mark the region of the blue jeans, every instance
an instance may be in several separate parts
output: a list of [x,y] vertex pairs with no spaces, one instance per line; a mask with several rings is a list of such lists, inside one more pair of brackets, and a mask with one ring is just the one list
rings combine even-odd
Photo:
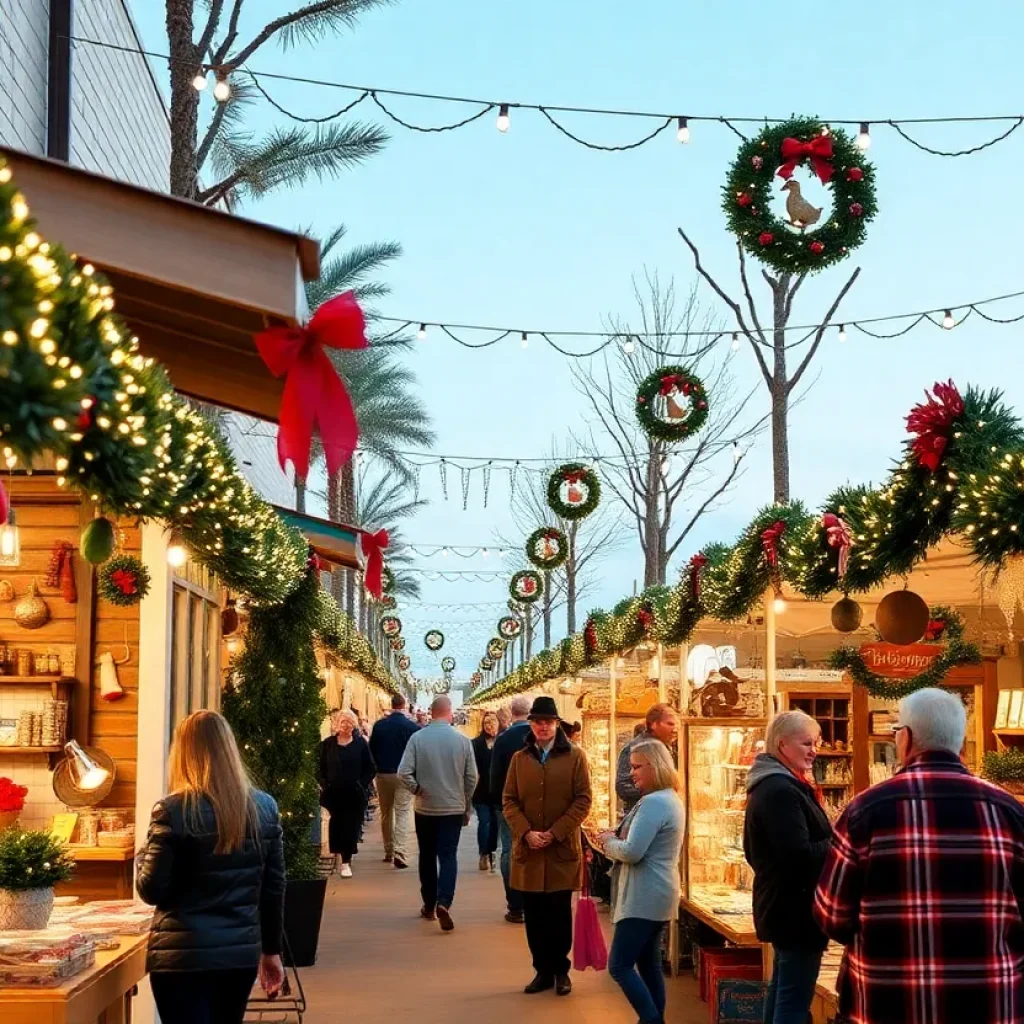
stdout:
[[419,847],[419,873],[423,906],[432,910],[438,905],[450,908],[454,900],[457,876],[457,852],[464,821],[464,815],[429,816],[417,813],[415,817],[415,829]]
[[501,844],[500,867],[506,894],[507,909],[511,912],[523,913],[523,898],[520,892],[510,887],[510,874],[513,840],[510,828],[503,814],[499,813],[498,818],[499,835]]
[[661,938],[666,922],[627,917],[616,924],[608,962],[609,974],[621,988],[642,1024],[653,1024],[663,1021],[666,1002],[666,993],[661,955]]
[[823,952],[815,950],[785,950],[773,945],[774,959],[773,975],[769,986],[765,1005],[764,1024],[806,1024],[810,1019],[810,1011]]
[[496,805],[485,803],[474,803],[474,807],[478,820],[477,833],[478,849],[481,857],[492,854],[497,850],[498,842],[498,819],[501,813]]

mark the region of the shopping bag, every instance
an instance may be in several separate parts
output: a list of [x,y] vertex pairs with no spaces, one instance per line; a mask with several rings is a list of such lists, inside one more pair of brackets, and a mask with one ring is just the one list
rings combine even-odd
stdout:
[[587,875],[585,871],[583,892],[577,903],[574,926],[573,955],[573,963],[574,969],[581,972],[589,968],[599,971],[606,970],[608,957],[607,949],[599,918],[597,904],[590,896]]

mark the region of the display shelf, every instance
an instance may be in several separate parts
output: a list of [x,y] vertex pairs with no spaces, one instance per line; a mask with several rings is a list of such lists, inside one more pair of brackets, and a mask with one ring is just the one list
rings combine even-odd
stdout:
[[119,848],[79,847],[69,846],[68,851],[75,860],[81,862],[109,862],[120,863],[134,860],[135,856],[134,848]]
[[73,685],[76,681],[73,677],[44,675],[20,676],[0,675],[0,685],[10,684],[13,685],[52,685],[56,684]]
[[51,754],[59,753],[64,749],[61,745],[55,746],[0,746],[0,757],[7,755]]

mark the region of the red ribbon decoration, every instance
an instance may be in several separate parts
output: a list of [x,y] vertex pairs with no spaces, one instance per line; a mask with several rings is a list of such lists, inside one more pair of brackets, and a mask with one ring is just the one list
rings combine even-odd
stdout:
[[335,473],[349,460],[358,443],[358,426],[350,397],[324,349],[362,349],[367,347],[364,316],[352,292],[348,292],[321,304],[305,327],[271,327],[257,334],[254,340],[264,362],[275,377],[285,377],[285,386],[279,414],[278,457],[283,471],[290,460],[294,464],[296,477],[303,480],[307,477],[314,426],[318,427],[329,475]]
[[566,471],[563,475],[563,480],[570,484],[574,484],[582,482],[586,476],[586,472],[583,468],[579,470],[572,470]]
[[775,568],[778,564],[778,543],[786,531],[788,525],[780,519],[762,532],[761,537],[762,544],[769,567]]
[[840,579],[844,578],[847,571],[850,549],[852,545],[852,534],[847,523],[837,515],[832,513],[824,513],[822,517],[822,525],[826,531],[826,537],[828,545],[839,550],[838,575]]
[[686,378],[678,374],[665,375],[660,380],[659,394],[664,397],[669,395],[674,389],[678,389],[683,395],[688,395],[690,391],[690,383]]
[[357,549],[357,554],[363,567],[364,585],[374,599],[380,601],[383,595],[383,551],[388,547],[389,539],[387,531],[382,529],[374,533],[360,531]]
[[128,570],[122,569],[118,569],[111,573],[111,581],[123,595],[129,596],[138,593],[138,583],[136,575]]
[[702,553],[697,553],[691,557],[689,563],[691,588],[694,599],[699,598],[700,592],[701,575],[703,570],[708,565],[708,558]]
[[933,473],[938,469],[947,446],[954,422],[964,414],[964,401],[951,379],[946,383],[936,383],[930,392],[925,391],[926,401],[914,407],[906,419],[908,431],[916,436],[911,446],[919,464]]
[[947,620],[936,620],[929,620],[923,640],[930,642],[937,642],[943,635],[947,626]]
[[805,159],[809,160],[814,172],[825,185],[832,179],[834,171],[831,161],[833,156],[833,141],[831,135],[819,135],[807,142],[790,137],[784,139],[780,148],[780,153],[784,162],[778,169],[777,174],[786,179],[792,177],[797,165]]

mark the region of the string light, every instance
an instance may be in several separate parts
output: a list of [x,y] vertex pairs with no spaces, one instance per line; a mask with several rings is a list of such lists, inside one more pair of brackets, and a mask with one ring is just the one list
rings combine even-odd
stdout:
[[847,333],[844,325],[840,325],[838,333],[838,341],[841,343],[845,343],[847,340]]
[[192,81],[193,88],[197,91],[200,92],[204,91],[207,87],[207,75],[201,72],[196,74]]
[[418,330],[417,335],[418,340],[422,341],[425,340],[427,333],[426,323],[421,323]]
[[498,131],[504,134],[509,130],[510,124],[509,104],[504,103],[500,105],[499,114],[496,123]]
[[623,350],[625,354],[629,355],[633,354],[635,347],[632,337],[627,337],[623,345]]
[[741,458],[741,454],[738,441],[734,440],[732,444],[734,464],[738,464]]
[[773,601],[773,609],[776,614],[781,614],[785,612],[787,607],[786,602],[781,596],[776,596]]
[[226,77],[219,72],[213,90],[214,97],[218,102],[223,103],[227,101],[231,96],[231,87]]
[[942,322],[942,327],[947,330],[951,330],[955,325],[955,320],[951,310],[947,309],[944,314]]
[[869,122],[861,122],[859,132],[856,139],[856,146],[860,151],[865,152],[871,147],[870,127]]
[[522,332],[521,337],[521,346],[523,349],[527,349],[529,344],[527,332]]
[[735,352],[739,351],[740,344],[737,332],[733,332],[732,337],[731,346],[731,350]]
[[682,144],[688,144],[691,140],[691,136],[687,117],[679,116],[677,119],[677,134],[676,132],[677,141]]

